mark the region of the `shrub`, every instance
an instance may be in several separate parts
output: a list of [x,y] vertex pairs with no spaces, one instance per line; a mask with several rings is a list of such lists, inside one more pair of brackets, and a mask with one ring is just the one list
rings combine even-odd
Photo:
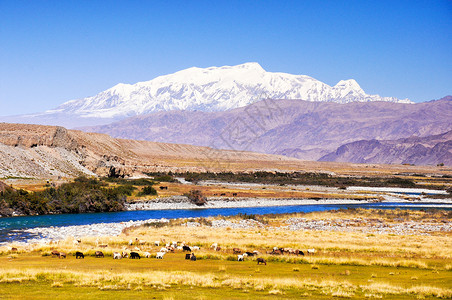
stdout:
[[200,190],[191,190],[189,193],[185,194],[191,202],[199,206],[205,205],[207,203],[207,199],[202,193]]
[[151,186],[145,186],[139,194],[138,192],[138,196],[153,195],[157,195],[157,191]]
[[147,222],[149,223],[144,223],[143,226],[145,227],[149,227],[160,228],[165,227],[169,225],[167,222]]

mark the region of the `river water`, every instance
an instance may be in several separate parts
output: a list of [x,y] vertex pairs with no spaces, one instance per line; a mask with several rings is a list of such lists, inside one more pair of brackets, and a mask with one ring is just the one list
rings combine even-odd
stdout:
[[435,208],[439,209],[452,210],[452,204],[436,203],[419,203],[381,202],[379,203],[347,204],[296,205],[291,206],[256,207],[236,208],[196,209],[151,210],[129,211],[106,213],[70,214],[15,217],[7,218],[0,218],[0,244],[7,242],[25,242],[31,239],[39,238],[39,235],[31,233],[27,230],[39,227],[50,227],[73,226],[85,225],[99,223],[115,223],[153,219],[161,219],[190,218],[216,216],[220,215],[224,216],[228,216],[240,214],[269,214],[273,213],[278,214],[282,213],[309,212],[354,208],[372,208],[393,209],[397,208],[406,209],[426,209]]

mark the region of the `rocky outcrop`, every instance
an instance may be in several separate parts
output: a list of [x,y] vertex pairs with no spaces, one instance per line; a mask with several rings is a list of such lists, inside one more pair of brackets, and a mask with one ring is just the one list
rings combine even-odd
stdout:
[[0,192],[3,192],[7,190],[8,189],[12,189],[12,188],[3,182],[0,181]]
[[57,126],[49,126],[18,124],[0,123],[0,143],[9,146],[31,148],[40,146],[55,147],[59,147],[68,150],[74,150],[78,147],[77,143],[69,134],[67,129]]

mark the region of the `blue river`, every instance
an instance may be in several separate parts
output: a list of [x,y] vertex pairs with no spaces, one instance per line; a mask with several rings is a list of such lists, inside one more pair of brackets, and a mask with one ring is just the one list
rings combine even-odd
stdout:
[[437,209],[452,210],[452,204],[428,203],[398,203],[383,202],[379,203],[351,204],[343,204],[339,205],[335,204],[283,206],[265,207],[231,208],[205,209],[186,209],[164,210],[145,210],[104,213],[69,214],[32,216],[0,218],[0,243],[16,241],[25,241],[32,237],[21,230],[38,227],[52,227],[79,225],[84,225],[96,223],[112,223],[164,218],[168,219],[206,217],[222,215],[223,216],[228,216],[240,214],[280,214],[282,213],[309,212],[354,208],[407,209],[424,210],[433,208]]

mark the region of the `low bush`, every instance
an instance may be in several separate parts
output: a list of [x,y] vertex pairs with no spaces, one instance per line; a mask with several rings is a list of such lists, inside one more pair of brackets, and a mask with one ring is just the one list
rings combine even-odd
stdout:
[[138,193],[138,196],[153,195],[157,195],[157,191],[151,186],[145,186],[142,190],[142,191]]
[[200,190],[191,190],[189,193],[185,194],[184,195],[193,203],[199,206],[205,205],[207,202],[207,197],[204,196]]

